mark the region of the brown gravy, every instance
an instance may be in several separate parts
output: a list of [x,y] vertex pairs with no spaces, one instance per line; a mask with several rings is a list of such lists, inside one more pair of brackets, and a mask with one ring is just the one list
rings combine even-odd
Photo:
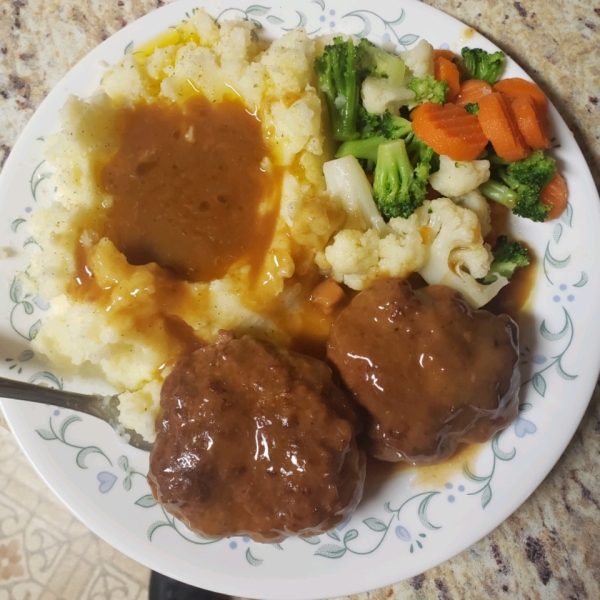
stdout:
[[261,212],[264,200],[278,192],[280,179],[273,168],[266,169],[263,160],[269,156],[258,119],[249,113],[240,102],[231,100],[213,104],[203,97],[194,97],[181,106],[177,104],[142,104],[124,111],[125,124],[118,151],[101,172],[101,186],[113,199],[113,205],[108,209],[105,234],[126,257],[130,264],[139,265],[155,262],[177,278],[195,282],[222,278],[233,263],[241,259],[255,271],[261,266],[273,235],[279,205],[275,201],[267,212]]
[[[110,208],[89,214],[81,223],[81,233],[100,242],[96,245],[78,244],[74,249],[76,274],[67,291],[75,301],[94,303],[99,309],[110,313],[111,321],[138,335],[155,349],[168,353],[170,365],[204,343],[179,314],[200,314],[209,298],[198,289],[191,290],[188,282],[202,282],[221,277],[234,264],[250,266],[250,280],[257,275],[264,262],[274,234],[279,209],[282,169],[274,164],[262,135],[261,124],[238,100],[228,100],[215,104],[198,95],[181,104],[141,103],[119,112],[120,144],[112,156],[99,152],[91,159],[99,188],[111,195],[113,202]],[[266,306],[252,306],[252,299],[241,297],[242,302],[264,314]],[[307,300],[303,303],[310,314],[312,308]],[[320,336],[327,327],[317,326]],[[119,252],[110,248],[111,241]]]
[[386,481],[401,474],[407,474],[410,478],[415,480],[419,486],[435,486],[440,487],[454,479],[461,477],[465,466],[473,469],[476,462],[487,448],[487,444],[462,444],[450,458],[443,462],[435,465],[415,467],[404,462],[384,462],[368,456],[367,461],[367,479],[366,484],[369,489],[377,490]]

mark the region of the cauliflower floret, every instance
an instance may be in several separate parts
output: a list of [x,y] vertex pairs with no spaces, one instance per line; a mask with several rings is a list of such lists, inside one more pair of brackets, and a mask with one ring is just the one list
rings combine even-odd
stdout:
[[491,214],[490,207],[488,202],[478,189],[475,189],[463,195],[451,198],[452,201],[459,206],[473,211],[477,215],[480,225],[482,237],[486,237],[491,230]]
[[393,114],[397,115],[401,106],[410,104],[414,100],[416,96],[414,91],[408,89],[406,85],[410,79],[404,82],[402,86],[392,84],[388,79],[369,76],[365,79],[362,85],[361,90],[362,99],[364,108],[369,112],[375,114],[383,114],[387,109]]
[[488,245],[484,244],[477,215],[469,210],[458,206],[446,197],[431,201],[427,201],[416,212],[427,210],[429,217],[428,226],[430,230],[429,258],[426,263],[418,272],[431,285],[437,284],[446,285],[460,292],[473,307],[479,308],[491,300],[509,281],[501,276],[493,283],[489,285],[480,284],[475,280],[487,274],[493,258]]
[[469,209],[458,206],[450,199],[442,198],[426,202],[408,219],[396,218],[389,222],[393,233],[380,235],[374,227],[364,231],[345,229],[335,235],[333,242],[316,258],[319,267],[330,272],[334,279],[356,290],[363,290],[375,279],[381,277],[406,277],[417,271],[430,284],[446,285],[460,292],[473,307],[478,308],[489,302],[509,280],[501,276],[491,285],[482,285],[475,280],[487,274],[493,257],[488,245],[484,244],[477,215]]
[[428,214],[422,211],[417,211],[407,219],[399,217],[391,219],[389,223],[394,232],[395,236],[386,236],[380,245],[380,260],[379,264],[380,274],[397,277],[406,277],[411,273],[419,270],[425,263],[428,258],[428,248],[422,234],[423,228],[427,224]]
[[391,233],[381,236],[374,227],[364,232],[346,229],[341,231],[335,236],[332,244],[325,249],[324,255],[319,262],[319,267],[330,269],[334,279],[345,284],[352,289],[361,290],[378,277],[406,277],[423,266],[428,256],[427,246],[423,241],[420,232],[423,222],[423,213],[414,214],[408,219],[397,218],[390,221]]
[[429,181],[432,187],[444,196],[449,197],[455,197],[463,195],[477,188],[490,178],[490,163],[486,160],[462,161],[456,161],[444,155],[440,155],[440,166],[439,170],[431,175]]
[[401,53],[400,56],[404,60],[405,64],[412,72],[414,76],[420,78],[434,74],[434,49],[428,42],[422,39],[415,47],[410,50]]
[[352,289],[362,290],[366,283],[376,277],[379,257],[379,246],[381,239],[375,229],[370,229],[365,232],[346,229],[335,235],[333,243],[325,249],[325,257],[332,271],[333,278],[337,281],[345,284]]

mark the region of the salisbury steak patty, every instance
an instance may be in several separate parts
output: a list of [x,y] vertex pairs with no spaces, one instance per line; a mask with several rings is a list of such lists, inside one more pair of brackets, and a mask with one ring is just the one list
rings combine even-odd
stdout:
[[155,499],[193,530],[209,537],[247,535],[258,541],[278,542],[289,535],[323,533],[351,515],[361,498],[365,473],[364,453],[358,449],[355,438],[358,422],[349,400],[332,381],[331,370],[322,362],[247,336],[237,339],[223,332],[217,342],[196,351],[179,363],[165,381],[161,396],[162,415],[157,421],[157,437],[150,459],[149,481]]
[[370,414],[369,430],[370,452],[377,458],[390,461],[406,461],[416,465],[434,464],[449,457],[460,442],[481,443],[517,417],[519,387],[517,325],[506,315],[495,316],[484,310],[473,311],[458,292],[444,286],[430,286],[413,292],[407,281],[383,278],[358,295],[340,315],[333,326],[328,347],[328,357],[336,366],[344,382],[354,397]]

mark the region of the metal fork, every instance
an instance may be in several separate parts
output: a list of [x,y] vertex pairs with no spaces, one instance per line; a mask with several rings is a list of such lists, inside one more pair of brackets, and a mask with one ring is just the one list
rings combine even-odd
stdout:
[[129,445],[144,451],[150,451],[153,447],[153,443],[147,441],[138,433],[133,430],[122,427],[119,422],[119,405],[120,401],[118,395],[104,396],[96,394],[92,395],[71,392],[8,379],[0,377],[0,397],[51,405],[88,414],[106,422],[123,436],[129,436]]

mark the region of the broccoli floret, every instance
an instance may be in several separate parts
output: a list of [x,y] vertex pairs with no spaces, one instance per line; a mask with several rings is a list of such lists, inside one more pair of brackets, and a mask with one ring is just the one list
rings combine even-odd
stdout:
[[479,111],[479,107],[478,103],[467,103],[464,108],[467,112],[474,115],[477,115]]
[[362,38],[359,43],[358,50],[361,69],[365,71],[372,76],[389,79],[394,84],[401,85],[405,72],[405,65],[402,59],[387,52],[376,46],[366,38]]
[[407,150],[411,163],[414,167],[413,193],[419,200],[419,207],[425,198],[431,172],[439,170],[439,157],[434,150],[423,142],[412,133],[406,139]]
[[506,58],[503,52],[499,51],[491,53],[479,48],[470,48],[464,47],[461,52],[464,61],[465,67],[471,79],[481,79],[492,85],[497,82],[504,68],[506,62]]
[[340,37],[336,37],[333,44],[326,46],[322,54],[316,57],[314,64],[319,88],[326,100],[334,139],[343,142],[359,138],[361,126],[368,129],[368,122],[371,118],[361,105],[360,96],[360,87],[365,78],[370,75],[388,79],[394,84],[401,86],[406,68],[401,59],[382,50],[363,38],[356,47],[351,39],[345,40]]
[[374,198],[383,217],[387,220],[396,217],[408,218],[424,201],[429,171],[429,165],[427,159],[428,154],[423,144],[423,151],[418,150],[419,160],[414,168],[411,162],[405,140],[401,139],[384,143],[379,146],[373,186]]
[[328,109],[334,139],[341,141],[351,140],[360,137],[357,128],[357,113],[360,97],[360,78],[358,74],[359,58],[357,49],[350,38],[346,41],[339,37],[335,37],[334,44],[325,46],[324,52],[315,59],[314,65],[317,76],[319,89],[325,97]]
[[390,140],[403,138],[412,132],[412,126],[410,121],[399,116],[396,116],[387,111],[382,115],[380,115],[379,121],[375,129],[376,133]]
[[530,154],[530,156],[524,159],[510,163],[506,167],[504,177],[505,182],[512,188],[519,185],[525,185],[542,188],[551,180],[555,172],[555,160],[545,155],[543,151],[539,150]]
[[412,90],[416,94],[414,101],[411,102],[411,105],[419,105],[425,102],[432,102],[440,104],[444,104],[450,86],[446,80],[438,81],[430,74],[422,78],[414,77],[407,85],[408,89]]
[[486,198],[503,204],[513,211],[516,215],[536,221],[541,222],[545,220],[552,206],[541,203],[541,192],[543,188],[551,179],[555,171],[555,161],[540,151],[535,151],[527,158],[511,163],[494,168],[490,179],[478,188]]
[[478,280],[478,282],[487,285],[493,283],[501,276],[510,279],[517,268],[528,266],[530,261],[527,249],[518,242],[509,242],[507,236],[502,235],[498,237],[493,253],[493,259],[488,274],[484,277]]
[[359,125],[361,129],[361,135],[363,139],[344,142],[339,148],[336,154],[336,158],[351,155],[359,159],[365,159],[373,162],[377,162],[377,153],[379,145],[387,141],[404,138],[412,132],[412,124],[406,119],[393,115],[388,110],[382,115],[376,115],[366,112],[362,106],[359,110]]
[[360,137],[363,138],[371,137],[377,135],[376,131],[379,127],[381,121],[382,115],[368,112],[361,103],[357,112],[357,128],[360,133]]

